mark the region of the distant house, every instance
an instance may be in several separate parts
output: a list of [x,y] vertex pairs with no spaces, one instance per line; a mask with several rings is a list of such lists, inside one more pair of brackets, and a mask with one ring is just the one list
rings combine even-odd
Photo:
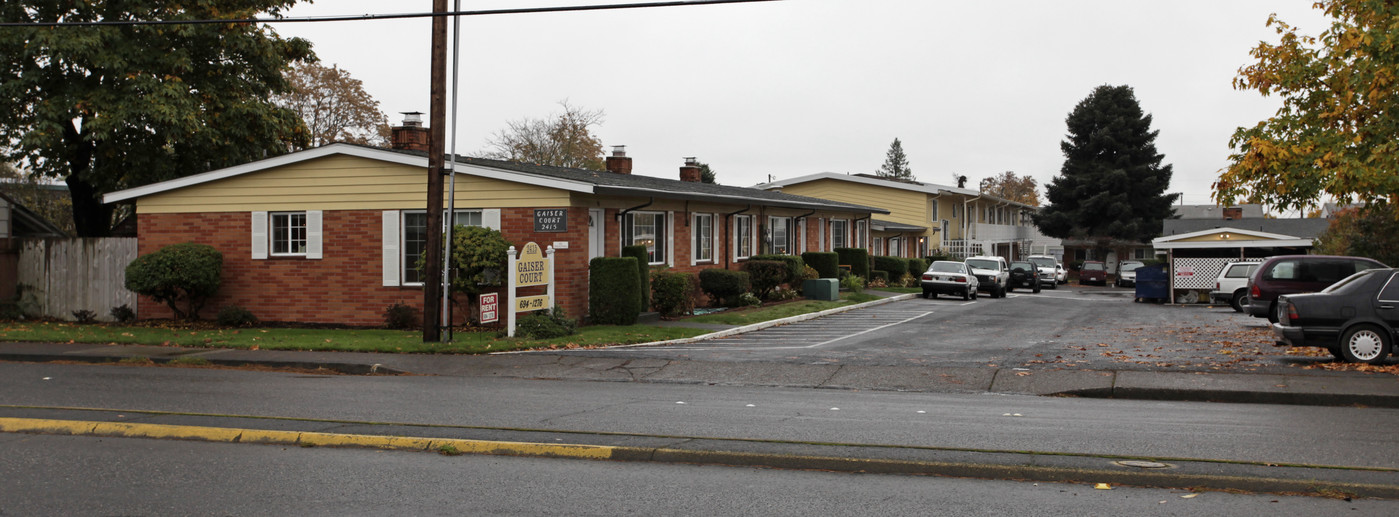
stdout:
[[18,269],[21,238],[44,238],[67,237],[66,233],[57,226],[16,201],[8,195],[0,193],[0,299],[8,300],[15,298],[18,279]]
[[[135,202],[141,255],[171,244],[189,241],[210,244],[224,253],[224,287],[208,306],[241,305],[262,320],[367,325],[382,324],[385,308],[396,302],[422,308],[422,285],[434,276],[417,268],[426,240],[426,129],[414,120],[394,129],[395,150],[336,144],[109,194],[105,202]],[[693,162],[680,167],[678,180],[632,174],[632,161],[619,146],[607,160],[607,172],[460,157],[451,163],[456,175],[454,223],[497,229],[518,248],[529,242],[556,248],[555,302],[576,318],[588,309],[588,263],[592,257],[617,257],[625,245],[646,245],[651,266],[691,273],[710,267],[737,268],[752,255],[769,252],[794,254],[810,250],[829,250],[832,245],[815,221],[864,222],[886,210],[848,203],[748,188],[699,183],[699,167]],[[144,318],[170,317],[165,306],[141,298],[138,312]]]
[[997,255],[1013,260],[1032,254],[1062,255],[1060,240],[1041,235],[1029,217],[1038,207],[983,194],[975,190],[908,180],[896,180],[865,174],[820,173],[758,185],[760,188],[887,209],[890,215],[872,220],[870,248],[872,254],[907,257],[923,257],[939,251],[955,257],[982,255]]

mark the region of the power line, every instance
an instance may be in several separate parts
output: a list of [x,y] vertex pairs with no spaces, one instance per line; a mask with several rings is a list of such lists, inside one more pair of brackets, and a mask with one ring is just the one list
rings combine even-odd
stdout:
[[125,20],[74,22],[0,22],[0,27],[67,27],[112,26],[176,25],[190,25],[256,23],[304,23],[377,20],[437,17],[477,16],[490,15],[589,11],[665,7],[697,6],[706,5],[781,1],[777,0],[685,0],[678,1],[578,6],[570,6],[441,12],[382,14],[345,15],[289,18],[211,19],[185,20]]

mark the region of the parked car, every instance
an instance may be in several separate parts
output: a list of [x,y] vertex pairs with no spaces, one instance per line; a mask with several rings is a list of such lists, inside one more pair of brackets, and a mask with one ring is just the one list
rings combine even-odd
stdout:
[[1040,271],[1035,263],[1028,261],[1014,261],[1009,264],[1010,274],[1007,286],[1007,291],[1013,291],[1016,287],[1031,288],[1033,293],[1039,293],[1041,289]]
[[993,298],[1004,298],[1007,290],[1010,273],[1004,258],[997,256],[978,256],[967,258],[965,262],[977,278],[980,290],[988,292]]
[[1100,261],[1085,261],[1080,270],[1079,275],[1080,285],[1096,284],[1105,286],[1107,282],[1107,274],[1105,264]]
[[1317,292],[1338,281],[1362,270],[1388,267],[1370,258],[1340,256],[1300,255],[1270,257],[1260,264],[1248,281],[1249,295],[1248,313],[1255,317],[1266,317],[1271,322],[1277,322],[1276,300],[1279,295],[1286,294]]
[[1395,327],[1399,325],[1399,269],[1382,268],[1364,270],[1335,283],[1318,293],[1278,295],[1277,301],[1278,321],[1270,326],[1280,346],[1323,347],[1343,361],[1373,364],[1382,362],[1395,349]]
[[1136,285],[1136,275],[1135,270],[1145,265],[1139,261],[1123,261],[1119,263],[1117,277],[1115,280],[1115,287],[1131,287]]
[[1210,302],[1213,304],[1227,301],[1236,312],[1242,312],[1249,303],[1247,281],[1258,266],[1259,262],[1234,262],[1226,265],[1217,276],[1214,290],[1210,294]]
[[1052,289],[1056,289],[1058,284],[1066,283],[1067,273],[1061,264],[1053,256],[1033,255],[1026,259],[1036,264],[1040,271],[1042,287],[1046,287]]
[[924,298],[934,298],[940,294],[962,295],[963,300],[973,300],[977,299],[978,279],[964,262],[946,261],[935,261],[930,266],[928,270],[923,273],[920,280]]

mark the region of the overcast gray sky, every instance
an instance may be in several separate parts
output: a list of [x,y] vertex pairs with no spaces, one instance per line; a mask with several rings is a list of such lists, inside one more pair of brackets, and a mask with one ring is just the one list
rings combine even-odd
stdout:
[[[1043,188],[1060,172],[1066,116],[1096,85],[1132,85],[1143,109],[1154,116],[1158,149],[1175,168],[1171,191],[1183,193],[1185,204],[1210,204],[1210,185],[1228,161],[1228,139],[1236,127],[1255,124],[1274,113],[1280,101],[1231,87],[1238,68],[1254,61],[1248,53],[1261,40],[1278,40],[1265,23],[1272,12],[1309,35],[1321,32],[1327,20],[1305,0],[1046,1],[788,0],[779,2],[568,13],[463,17],[458,152],[472,155],[485,148],[486,139],[512,119],[546,117],[560,111],[559,101],[606,112],[604,124],[594,130],[607,146],[624,144],[638,174],[676,178],[684,156],[695,156],[716,170],[720,184],[745,185],[821,172],[874,172],[895,137],[901,140],[917,179],[948,185],[954,173],[970,176],[970,184],[1007,170],[1037,178]],[[279,34],[310,39],[324,64],[337,64],[359,79],[396,125],[402,111],[429,111],[430,20],[424,19],[276,25]],[[431,11],[431,1],[324,0],[295,7],[287,16]],[[539,1],[466,0],[462,10],[614,3],[609,0]]]

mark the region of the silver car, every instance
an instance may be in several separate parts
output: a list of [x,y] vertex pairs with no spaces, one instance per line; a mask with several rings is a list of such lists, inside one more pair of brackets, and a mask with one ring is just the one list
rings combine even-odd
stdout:
[[935,261],[921,277],[922,297],[927,298],[934,298],[940,294],[946,294],[961,295],[963,300],[973,300],[977,298],[978,281],[976,277],[965,263],[952,261]]
[[1042,287],[1052,289],[1057,289],[1057,285],[1062,282],[1060,273],[1063,269],[1061,265],[1052,257],[1048,256],[1030,256],[1027,260],[1036,264],[1040,273],[1040,282]]

